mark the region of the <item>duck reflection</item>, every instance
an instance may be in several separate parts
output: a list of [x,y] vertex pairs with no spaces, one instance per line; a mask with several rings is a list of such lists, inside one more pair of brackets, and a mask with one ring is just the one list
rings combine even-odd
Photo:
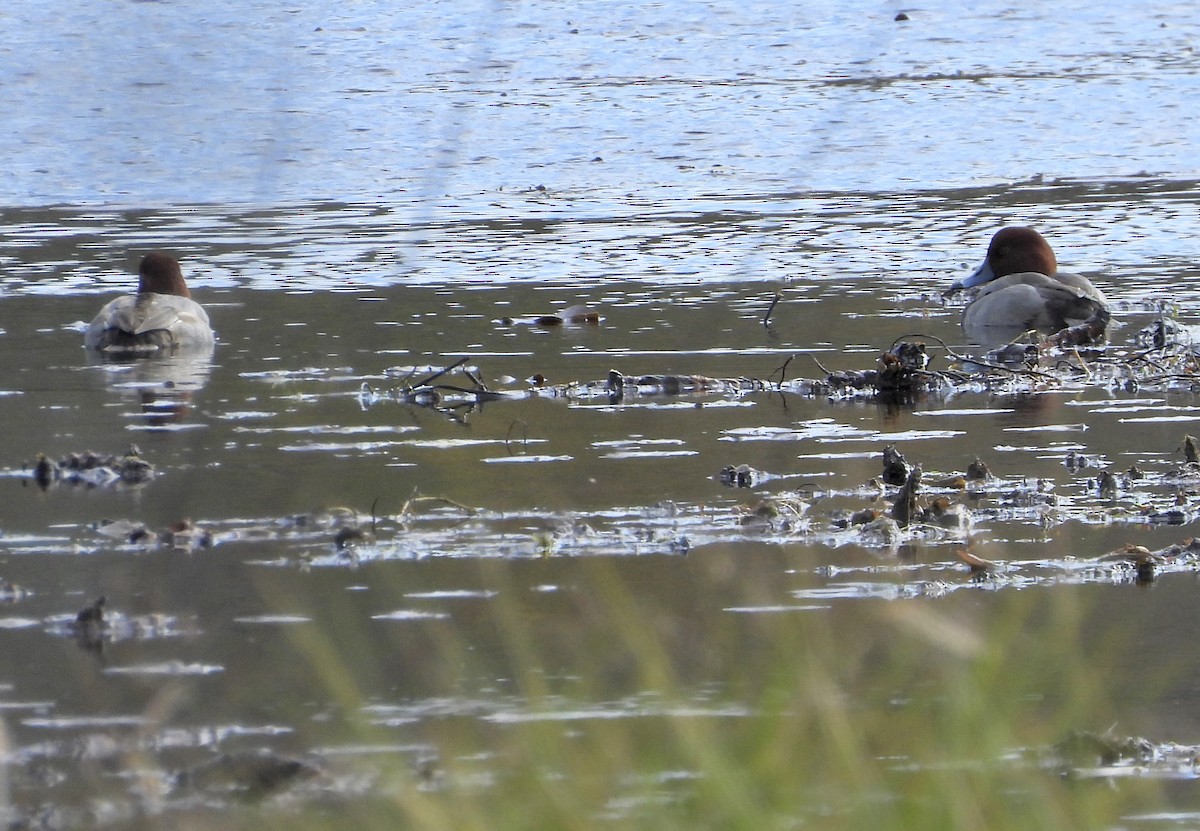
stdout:
[[204,388],[211,374],[214,346],[202,347],[177,349],[168,354],[130,354],[92,353],[89,363],[104,370],[109,387],[136,401],[145,429],[165,429],[185,423],[195,394]]

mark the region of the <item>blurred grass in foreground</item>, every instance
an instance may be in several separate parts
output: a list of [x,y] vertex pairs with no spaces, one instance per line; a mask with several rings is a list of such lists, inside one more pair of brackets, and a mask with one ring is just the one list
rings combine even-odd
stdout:
[[[929,600],[855,601],[821,609],[783,613],[719,614],[681,620],[679,609],[645,586],[628,563],[598,558],[573,564],[588,591],[577,593],[576,626],[549,631],[514,584],[514,564],[484,561],[481,572],[497,592],[488,615],[469,628],[447,627],[429,657],[430,666],[459,667],[464,676],[492,677],[523,704],[516,717],[490,720],[471,716],[425,717],[416,732],[437,749],[436,763],[424,774],[402,760],[391,762],[368,793],[329,806],[308,804],[286,820],[294,829],[353,828],[479,829],[694,828],[1051,829],[1112,827],[1125,815],[1160,805],[1162,784],[1154,779],[1077,780],[1039,762],[1036,755],[1074,730],[1105,731],[1115,720],[1095,654],[1126,649],[1119,626],[1108,630],[1109,644],[1086,638],[1090,614],[1076,590],[984,593],[964,604]],[[310,626],[298,631],[297,647],[325,678],[330,692],[348,712],[359,712],[366,700],[355,683],[356,664],[372,656],[346,653],[347,637],[367,649],[388,647],[354,633]],[[248,828],[290,813],[287,803],[254,808],[229,819]],[[395,741],[395,732],[361,723],[358,742]],[[614,688],[623,688],[641,704],[631,709],[612,706]],[[494,638],[485,651],[474,641]]]

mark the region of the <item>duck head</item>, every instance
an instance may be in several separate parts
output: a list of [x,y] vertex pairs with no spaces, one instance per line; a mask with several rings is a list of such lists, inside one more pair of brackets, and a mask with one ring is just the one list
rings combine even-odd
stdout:
[[139,293],[151,292],[161,294],[190,297],[190,293],[183,277],[179,263],[173,256],[160,252],[153,252],[144,256],[139,266]]
[[977,286],[1008,275],[1023,273],[1038,273],[1054,277],[1058,269],[1056,258],[1049,244],[1042,235],[1031,227],[1005,227],[997,232],[991,240],[985,260],[973,273],[953,284],[948,292],[953,292]]

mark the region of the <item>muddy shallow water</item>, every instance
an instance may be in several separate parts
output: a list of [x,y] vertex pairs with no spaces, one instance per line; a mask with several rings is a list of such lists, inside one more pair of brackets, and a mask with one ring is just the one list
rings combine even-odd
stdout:
[[[751,715],[784,633],[836,625],[843,650],[873,649],[888,604],[916,604],[961,626],[966,650],[1002,621],[1069,598],[1082,617],[1079,648],[1113,700],[1102,711],[1127,733],[1186,743],[1196,729],[1191,651],[1179,647],[1194,586],[1190,554],[1161,563],[1154,583],[1142,587],[1128,562],[1101,559],[1131,543],[1155,550],[1187,538],[1198,479],[1184,468],[1182,444],[1200,406],[1185,382],[1132,385],[1124,378],[1137,329],[1156,318],[1160,284],[1183,285],[1184,275],[1145,267],[1144,280],[1107,284],[1123,319],[1108,353],[1087,353],[1091,376],[1063,372],[1061,385],[1001,379],[926,392],[907,404],[802,385],[833,370],[867,370],[894,340],[920,333],[938,371],[953,365],[946,348],[976,355],[938,291],[959,271],[895,269],[890,254],[855,272],[848,292],[829,270],[822,280],[580,279],[430,285],[371,271],[320,288],[302,263],[273,290],[235,268],[206,279],[205,257],[220,260],[216,241],[183,254],[221,338],[213,356],[107,365],[85,355],[75,325],[99,305],[96,291],[54,295],[36,263],[15,271],[0,325],[11,348],[0,379],[8,455],[3,577],[15,584],[2,623],[14,811],[47,804],[111,813],[193,810],[196,790],[219,805],[226,785],[192,785],[216,754],[269,750],[322,771],[298,789],[313,799],[379,789],[378,756],[408,767],[472,764],[485,772],[507,726],[558,720],[595,730],[610,720],[741,719]],[[968,509],[968,519],[909,533],[845,524],[855,510],[886,509],[896,490],[878,485],[884,447],[894,444],[933,481],[983,459],[995,478],[984,486],[926,486]],[[617,580],[675,667],[671,696],[640,679],[602,588]],[[37,453],[56,463],[87,450],[120,458],[131,444],[154,471],[145,483],[65,470],[44,490],[33,479]],[[649,387],[617,399],[604,386],[610,371],[726,379],[706,391],[675,394]],[[434,381],[454,387],[436,407],[403,400],[399,390],[461,359],[500,399],[478,403],[460,369]],[[597,325],[538,327],[527,320],[583,302],[601,312]],[[688,224],[698,246],[713,223],[670,218],[629,230],[651,254],[665,227]],[[1151,211],[1158,194],[1116,185],[1095,188],[1102,202],[1124,191],[1126,212]],[[133,756],[160,781],[155,795],[130,795],[125,770]],[[474,228],[460,247],[519,246],[515,231]],[[72,620],[101,595],[111,626],[92,637]],[[782,252],[809,239],[779,210],[771,240]],[[966,543],[999,568],[981,580],[958,557]],[[1146,475],[1102,493],[1096,477],[1107,468],[1122,476],[1136,463]],[[719,232],[735,240],[762,220],[742,215]],[[196,217],[163,215],[154,222],[164,238]],[[54,226],[22,233],[57,239],[75,217],[64,211]],[[851,698],[877,695],[869,673],[846,688]],[[740,489],[721,479],[723,468],[747,465]],[[534,643],[534,659],[513,648],[514,627]],[[472,738],[449,740],[440,731],[463,719]],[[312,209],[330,224],[346,221],[347,208]],[[561,224],[575,240],[596,233],[588,222]],[[527,241],[531,260],[566,243]],[[517,683],[531,659],[542,690]],[[1079,211],[1075,187],[1067,205],[1037,212]],[[1075,729],[1105,731],[1089,714]],[[362,724],[384,729],[360,744]],[[856,245],[845,260],[871,261]]]
[[[536,759],[534,782],[581,782],[574,821],[634,825],[702,797],[717,773],[760,772],[759,719],[817,711],[821,725],[777,755],[804,791],[779,816],[863,818],[863,804],[903,804],[919,776],[992,764],[1016,802],[1058,780],[1033,757],[1071,733],[1147,738],[1152,749],[1076,761],[1071,773],[1121,780],[1093,821],[1175,827],[1199,811],[1192,747],[1199,742],[1194,553],[1188,548],[1200,485],[1183,440],[1200,429],[1200,401],[1182,364],[1190,339],[1146,361],[1136,333],[1163,314],[1197,325],[1196,145],[1177,113],[1197,80],[1188,38],[1200,19],[1167,3],[1142,14],[1077,2],[1051,14],[979,7],[895,18],[871,8],[782,21],[774,6],[632,9],[592,27],[541,6],[490,10],[489,38],[477,38],[479,18],[356,6],[336,20],[303,5],[285,13],[242,4],[270,36],[231,44],[245,29],[166,4],[139,3],[50,26],[30,7],[0,56],[34,93],[7,107],[20,129],[0,141],[14,161],[0,184],[0,419],[6,436],[0,462],[0,719],[7,776],[0,804],[15,825],[64,827],[230,813],[264,793],[275,810],[330,809],[417,792],[500,799],[532,745],[566,743],[565,759]],[[939,373],[974,355],[941,291],[979,259],[996,227],[1032,223],[1052,239],[1061,263],[1093,276],[1120,320],[1107,350],[1046,356],[1047,381],[1027,373],[963,377],[900,402],[803,382],[870,368],[896,340],[923,340]],[[153,246],[175,251],[220,336],[213,355],[108,365],[85,354],[79,329]],[[926,472],[925,501],[943,495],[963,513],[906,530],[849,520],[897,497],[878,481],[889,444]],[[109,69],[92,105],[62,65],[25,65],[30,55],[95,30],[126,46],[93,53]],[[682,392],[649,383],[618,398],[605,385],[610,373],[721,380]],[[216,41],[247,64],[222,80],[161,65],[165,55],[221,63]],[[404,400],[403,388],[465,359],[445,377],[439,404]],[[156,152],[137,152],[130,123],[169,111]],[[582,303],[599,313],[598,324],[537,326],[531,320]],[[974,694],[1006,735],[978,737],[961,700]],[[176,47],[139,62],[138,25]],[[979,459],[992,470],[985,482],[937,484]],[[997,18],[1023,35],[977,48]],[[153,473],[120,477],[131,444]],[[413,30],[440,45],[406,62]],[[103,627],[75,620],[103,596]],[[709,731],[721,752],[706,756],[690,731]],[[1064,795],[1072,817],[1099,797]],[[38,485],[37,454],[45,454],[54,481]],[[1130,544],[1158,553],[1144,570]],[[974,573],[961,552],[992,563]]]

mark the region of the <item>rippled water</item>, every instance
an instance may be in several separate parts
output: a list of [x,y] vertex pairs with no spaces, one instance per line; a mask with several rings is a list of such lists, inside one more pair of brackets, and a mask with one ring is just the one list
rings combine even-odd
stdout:
[[[1131,542],[1155,550],[1189,536],[1165,511],[1190,526],[1196,482],[1175,476],[1199,403],[1184,386],[1110,384],[1103,356],[1089,377],[1037,394],[1019,385],[964,389],[901,406],[773,388],[770,383],[867,368],[898,338],[921,335],[942,370],[950,347],[969,350],[941,290],[977,260],[1001,224],[1036,224],[1053,242],[1061,263],[1092,275],[1116,306],[1113,360],[1135,355],[1134,334],[1165,308],[1195,325],[1197,235],[1195,96],[1199,15],[1189,4],[1060,3],[1046,10],[963,3],[928,10],[859,5],[551,4],[182,4],[135,2],[87,6],[16,2],[3,11],[0,207],[0,420],[5,426],[0,576],[13,584],[0,611],[0,711],[7,734],[9,817],[28,822],[47,806],[105,822],[224,803],[210,767],[217,751],[293,753],[326,771],[314,793],[377,790],[382,757],[410,766],[475,765],[483,787],[501,771],[506,732],[526,724],[747,719],[783,632],[833,626],[849,654],[886,648],[878,601],[910,602],[961,623],[963,643],[1069,603],[1083,608],[1080,651],[1112,699],[1108,721],[1075,726],[1196,742],[1191,559],[1170,562],[1148,592],[1126,568],[1096,559]],[[142,251],[175,250],[220,336],[213,360],[104,365],[85,355],[77,325],[128,284]],[[978,455],[999,479],[963,501],[975,522],[901,540],[859,534],[838,521],[877,500],[881,450],[891,443],[931,474],[961,472]],[[122,454],[132,442],[156,473],[145,485],[93,479],[38,488],[30,470],[36,455]],[[671,696],[634,673],[606,593],[614,563],[631,608],[649,622],[678,677]],[[472,408],[452,392],[440,410],[401,401],[396,390],[462,358],[500,398]],[[748,379],[701,394],[606,396],[597,386],[611,371]],[[582,302],[602,314],[598,326],[537,327],[525,320]],[[79,638],[74,615],[104,595],[111,625],[99,643]],[[995,580],[974,581],[954,551],[969,538],[972,552],[1004,566]],[[1108,496],[1097,491],[1098,468],[1126,471],[1136,462],[1149,476]],[[869,671],[846,685],[849,700],[873,702],[883,681]],[[520,683],[522,638],[531,638],[541,696]],[[730,489],[718,475],[729,464],[757,470],[754,488]],[[160,791],[130,787],[131,758]],[[1176,792],[1159,806],[1195,806],[1191,792]],[[441,380],[469,389],[475,382],[457,371]]]

